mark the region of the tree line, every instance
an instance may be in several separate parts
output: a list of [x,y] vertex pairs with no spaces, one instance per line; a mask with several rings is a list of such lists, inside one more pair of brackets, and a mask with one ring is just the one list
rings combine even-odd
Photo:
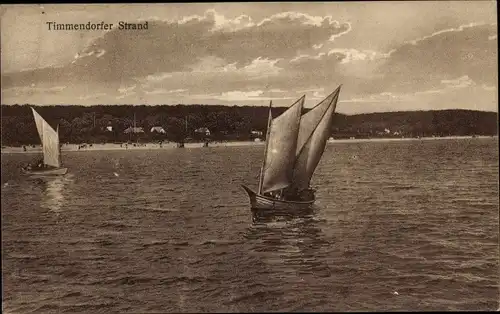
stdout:
[[[143,105],[100,105],[94,106],[61,105],[57,106],[32,106],[44,119],[55,128],[58,124],[61,143],[84,143],[174,141],[174,142],[197,141],[252,140],[256,137],[262,138],[266,133],[268,114],[268,107],[203,105],[159,105],[155,106]],[[469,135],[497,135],[497,113],[465,110],[441,110],[439,111],[418,111],[378,113],[353,115],[335,114],[332,129],[333,138],[400,137]],[[24,105],[1,105],[1,132],[3,146],[12,145],[39,144],[39,139],[29,103]],[[143,128],[144,133],[124,133],[124,130],[135,125]],[[284,112],[287,107],[274,107],[273,112],[274,118]],[[194,132],[203,127],[210,129],[210,135]],[[166,133],[150,132],[151,128],[161,126]],[[263,135],[259,135],[251,131],[260,131]]]

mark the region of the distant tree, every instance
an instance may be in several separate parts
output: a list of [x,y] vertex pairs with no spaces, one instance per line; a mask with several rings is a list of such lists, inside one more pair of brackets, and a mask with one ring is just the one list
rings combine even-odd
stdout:
[[[180,141],[195,135],[194,130],[201,127],[206,127],[210,130],[212,139],[250,139],[250,132],[255,129],[266,134],[267,129],[268,107],[248,107],[209,105],[140,106],[122,105],[88,107],[71,105],[72,106],[32,106],[55,128],[58,123],[62,142],[68,141],[73,143],[103,141],[113,141],[160,140],[165,139]],[[351,137],[394,136],[392,132],[397,131],[405,136],[482,135],[497,135],[497,113],[465,110],[441,110],[435,111],[396,112],[351,115],[335,114],[331,134],[336,137]],[[21,105],[2,105],[1,132],[3,145],[39,144],[40,142],[29,103]],[[145,133],[141,135],[123,134],[126,128],[133,126],[134,112],[138,126],[144,128]],[[167,135],[151,134],[150,129],[154,126],[163,126]],[[272,109],[272,117],[277,117],[287,109],[283,107],[276,107]],[[111,133],[105,129],[109,124],[113,127]],[[384,132],[385,128],[391,130],[391,135]],[[188,121],[188,132],[186,132],[186,117]],[[200,135],[198,140],[203,140],[204,136]]]
[[187,136],[184,119],[179,118],[175,117],[169,117],[171,118],[167,118],[166,124],[164,128],[166,132],[166,138],[172,141],[176,142],[180,142],[184,140]]

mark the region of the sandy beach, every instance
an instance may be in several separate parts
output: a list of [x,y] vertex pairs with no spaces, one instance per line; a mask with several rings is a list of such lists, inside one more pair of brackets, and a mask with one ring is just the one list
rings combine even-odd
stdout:
[[[75,144],[63,144],[61,150],[75,152],[98,151],[125,150],[144,150],[167,149],[173,149],[177,148],[177,144],[173,142],[163,143],[164,144],[152,143],[135,144],[118,144],[114,143],[98,144]],[[497,136],[478,136],[474,138],[470,136],[451,136],[449,137],[434,137],[412,138],[383,138],[361,139],[339,139],[329,140],[327,144],[332,145],[340,143],[373,142],[406,141],[437,140],[456,139],[469,139],[492,138],[497,138]],[[248,146],[256,146],[263,145],[265,142],[241,141],[233,141],[229,142],[213,142],[209,143],[209,147],[225,147]],[[26,152],[21,145],[21,147],[12,147],[10,146],[2,147],[1,152],[6,154],[17,153],[36,153],[41,152],[41,145],[35,145],[33,146],[26,146]],[[199,148],[203,148],[203,143],[185,143],[185,149]]]
[[[173,149],[177,148],[177,144],[173,142],[159,144],[155,143],[124,144],[109,143],[103,144],[62,144],[61,151],[81,152],[92,151],[101,151],[124,150],[146,150],[169,149]],[[35,145],[33,146],[26,146],[26,152],[21,145],[21,147],[13,147],[9,146],[1,148],[1,153],[36,153],[41,152],[41,145]],[[208,147],[227,147],[238,146],[259,145],[263,145],[264,142],[249,142],[211,142]],[[186,143],[184,148],[188,149],[197,148],[203,148],[203,143],[199,142],[200,143]]]

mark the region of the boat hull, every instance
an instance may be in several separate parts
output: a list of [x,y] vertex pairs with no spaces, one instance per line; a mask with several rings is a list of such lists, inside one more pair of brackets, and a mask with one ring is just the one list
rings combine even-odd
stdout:
[[242,185],[243,188],[247,193],[249,197],[252,210],[295,210],[308,209],[314,204],[315,200],[305,201],[288,201],[280,200],[262,195],[260,195],[253,191],[249,188],[244,185]]
[[52,168],[54,169],[36,170],[30,170],[22,169],[23,172],[28,175],[45,176],[51,176],[64,175],[67,173],[68,169],[69,168]]

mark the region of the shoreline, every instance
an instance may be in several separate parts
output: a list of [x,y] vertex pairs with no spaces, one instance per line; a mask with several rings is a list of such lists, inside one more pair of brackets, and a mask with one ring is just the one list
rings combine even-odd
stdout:
[[[176,149],[178,145],[172,141],[161,145],[157,143],[142,143],[135,146],[132,144],[127,145],[123,144],[110,143],[102,144],[92,144],[92,147],[87,144],[64,144],[61,148],[61,152],[75,152],[98,151],[134,150],[153,150]],[[339,143],[381,142],[406,141],[439,140],[451,140],[474,139],[498,138],[498,134],[494,136],[478,136],[474,137],[470,136],[427,137],[417,138],[378,138],[356,139],[334,139],[333,141],[329,140],[326,145],[333,145]],[[261,146],[266,142],[240,141],[231,141],[229,142],[210,142],[208,148],[221,147]],[[20,153],[24,154],[41,153],[41,145],[35,145],[35,147],[27,146],[25,152],[22,147],[14,147],[10,146],[2,147],[1,152],[3,154],[15,154]],[[204,143],[200,142],[195,143],[186,143],[184,148],[188,149],[195,148],[203,148]],[[87,145],[84,147],[80,147],[83,145]]]

